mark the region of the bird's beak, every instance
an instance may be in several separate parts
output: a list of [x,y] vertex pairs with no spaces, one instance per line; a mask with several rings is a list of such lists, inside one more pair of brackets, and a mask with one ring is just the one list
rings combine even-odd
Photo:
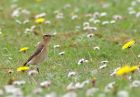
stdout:
[[44,36],[53,37],[56,35],[45,34]]

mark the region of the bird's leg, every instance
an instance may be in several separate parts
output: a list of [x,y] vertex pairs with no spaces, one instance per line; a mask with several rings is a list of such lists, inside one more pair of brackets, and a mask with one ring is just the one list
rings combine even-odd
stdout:
[[39,68],[37,68],[37,72],[39,73]]
[[39,65],[36,65],[36,69],[38,72],[39,74]]

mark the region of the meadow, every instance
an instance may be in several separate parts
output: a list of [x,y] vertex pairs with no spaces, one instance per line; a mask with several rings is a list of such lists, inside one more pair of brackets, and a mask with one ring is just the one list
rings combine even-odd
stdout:
[[[139,68],[140,50],[139,51],[140,45],[140,24],[140,0],[0,0],[0,62],[0,97],[140,97],[140,72]],[[55,35],[50,42],[49,46],[48,57],[46,61],[40,64],[40,72],[38,73],[34,71],[32,75],[29,69],[24,72],[17,71],[17,68],[21,66],[25,62],[35,49],[38,42],[42,40],[42,35],[49,34]],[[121,74],[117,74],[117,70],[122,70]],[[123,49],[124,44],[129,45]],[[22,48],[26,48],[25,51],[21,50]],[[43,21],[36,21],[40,19]]]

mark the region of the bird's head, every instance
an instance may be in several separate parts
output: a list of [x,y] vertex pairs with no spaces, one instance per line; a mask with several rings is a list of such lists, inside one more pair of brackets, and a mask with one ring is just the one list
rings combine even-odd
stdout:
[[47,34],[43,35],[43,39],[45,43],[46,41],[48,43],[49,42],[53,35],[52,35]]

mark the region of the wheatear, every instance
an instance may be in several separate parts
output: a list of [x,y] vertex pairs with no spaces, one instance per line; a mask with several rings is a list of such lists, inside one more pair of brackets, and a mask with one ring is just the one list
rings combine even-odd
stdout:
[[36,50],[28,59],[23,65],[23,66],[30,65],[36,65],[36,68],[39,73],[39,68],[38,68],[40,63],[44,61],[46,59],[47,55],[47,48],[50,40],[52,36],[53,35],[45,35],[44,34],[43,39],[38,45]]

